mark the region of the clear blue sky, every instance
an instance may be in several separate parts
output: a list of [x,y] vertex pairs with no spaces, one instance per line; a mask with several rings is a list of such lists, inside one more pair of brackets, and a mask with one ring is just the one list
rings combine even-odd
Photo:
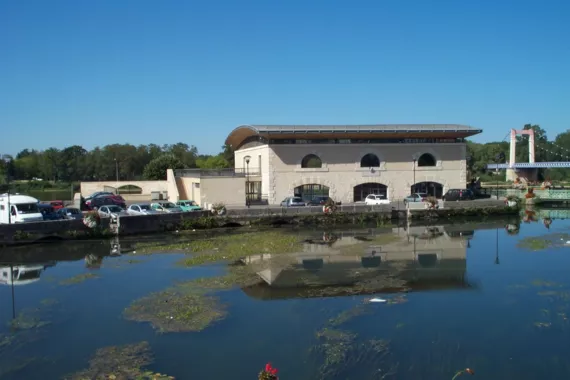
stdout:
[[258,0],[199,1],[97,0],[0,0],[0,152],[13,154],[24,148],[43,149],[78,144],[88,148],[113,143],[172,143],[181,141],[197,146],[203,153],[216,153],[230,131],[241,124],[462,123],[485,129],[476,141],[502,140],[511,128],[530,123],[541,124],[551,138],[570,127],[570,0],[484,0],[414,1]]

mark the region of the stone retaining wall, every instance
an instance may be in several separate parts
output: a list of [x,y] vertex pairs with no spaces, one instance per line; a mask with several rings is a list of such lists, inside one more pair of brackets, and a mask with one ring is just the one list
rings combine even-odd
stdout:
[[[87,227],[82,220],[66,220],[48,221],[24,223],[10,224],[0,224],[0,243],[8,244],[34,242],[40,240],[49,238],[56,239],[68,239],[92,234],[93,230]],[[112,230],[109,219],[102,218],[98,231],[107,233]]]
[[379,218],[383,220],[398,219],[417,219],[432,218],[447,219],[455,217],[486,215],[517,215],[519,209],[506,207],[503,201],[492,200],[480,201],[444,202],[440,210],[426,210],[416,205],[405,210],[395,210],[389,205],[368,206],[362,205],[339,206],[334,216],[324,215],[322,206],[289,208],[280,207],[229,209],[224,217],[215,217],[209,211],[133,216],[121,216],[117,224],[111,224],[108,218],[101,218],[101,225],[97,231],[87,228],[81,220],[49,221],[8,225],[0,223],[0,244],[7,244],[32,242],[47,238],[68,239],[87,237],[107,236],[111,233],[122,235],[153,233],[192,228],[212,228],[238,224],[271,224],[285,221],[287,223],[312,223],[316,225],[337,220],[341,221],[362,219],[358,215],[367,215],[371,218]]

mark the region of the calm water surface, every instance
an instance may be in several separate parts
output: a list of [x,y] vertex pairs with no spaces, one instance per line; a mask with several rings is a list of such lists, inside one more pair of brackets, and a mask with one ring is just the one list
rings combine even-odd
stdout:
[[[334,231],[308,231],[272,230],[266,234],[272,239],[281,234],[304,242],[298,252],[278,255],[252,256],[247,263],[258,272],[259,284],[239,286],[217,293],[228,314],[198,332],[159,332],[149,323],[126,320],[123,312],[136,299],[200,277],[222,276],[229,269],[226,262],[187,267],[176,265],[190,254],[167,248],[170,253],[142,254],[142,246],[154,242],[164,242],[172,237],[158,237],[43,245],[1,250],[0,259],[0,379],[60,379],[86,368],[98,348],[147,341],[155,360],[145,368],[181,379],[255,379],[267,361],[279,369],[280,379],[451,379],[458,370],[471,367],[481,379],[508,379],[570,378],[570,334],[568,317],[570,313],[570,244],[570,221],[554,220],[547,229],[542,219],[521,225],[501,220],[483,223],[403,227],[390,229],[364,229],[350,228]],[[375,297],[388,301],[383,303],[368,302]],[[258,263],[272,263],[263,270]],[[259,254],[268,249],[261,243]]]

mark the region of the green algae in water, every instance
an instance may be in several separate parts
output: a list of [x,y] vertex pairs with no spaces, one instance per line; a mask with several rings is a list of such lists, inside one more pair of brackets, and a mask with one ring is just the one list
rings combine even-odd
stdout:
[[97,350],[94,356],[89,362],[88,368],[63,378],[67,380],[106,380],[113,379],[118,380],[145,379],[163,380],[175,378],[170,376],[142,369],[153,362],[152,354],[148,342],[140,342],[140,343],[121,346],[117,346],[105,347]]
[[173,288],[160,292],[154,293],[135,301],[125,310],[124,315],[127,320],[150,323],[156,330],[163,333],[170,332],[196,332],[201,331],[215,322],[224,319],[227,313],[224,306],[220,304],[217,298],[205,295],[198,292],[184,292],[177,288]]
[[60,281],[59,284],[64,286],[68,285],[72,285],[81,283],[89,279],[95,279],[100,277],[96,274],[92,273],[88,273],[80,274],[64,280]]
[[562,233],[557,233],[553,234],[550,234],[537,237],[528,237],[523,239],[519,242],[517,246],[521,248],[534,251],[538,251],[545,250],[551,248],[558,248],[566,246],[566,242],[570,241],[570,234]]
[[234,261],[247,256],[263,254],[279,254],[301,252],[303,248],[302,243],[296,236],[275,232],[257,232],[220,236],[207,241],[202,241],[198,240],[190,243],[189,250],[197,254],[191,257],[181,260],[178,265],[188,267],[221,261]]

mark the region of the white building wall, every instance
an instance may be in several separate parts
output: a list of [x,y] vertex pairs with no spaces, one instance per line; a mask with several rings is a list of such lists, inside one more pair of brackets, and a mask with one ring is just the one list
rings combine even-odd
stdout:
[[[269,196],[269,204],[276,204],[288,196],[292,196],[295,187],[305,184],[321,184],[329,187],[331,198],[345,203],[353,201],[353,187],[363,183],[372,182],[382,183],[388,187],[388,196],[390,200],[400,199],[408,195],[414,180],[414,168],[413,159],[418,158],[424,153],[430,153],[437,159],[436,167],[418,167],[416,161],[415,174],[415,183],[427,181],[437,182],[443,185],[444,192],[451,188],[464,188],[466,184],[466,144],[451,144],[302,144],[262,146],[235,151],[236,168],[243,167],[243,158],[247,155],[253,157],[262,154],[262,191]],[[324,167],[315,169],[301,168],[301,161],[305,155],[313,153],[320,157]],[[367,153],[377,154],[381,162],[378,168],[360,168],[360,160]]]
[[273,181],[272,174],[273,173],[270,167],[270,147],[267,145],[263,145],[236,151],[234,155],[235,161],[235,169],[244,170],[246,169],[245,157],[249,156],[250,160],[249,167],[250,173],[254,173],[260,170],[261,174],[259,175],[251,175],[249,180],[254,181],[262,180],[262,197],[269,197],[270,189],[270,185]]

